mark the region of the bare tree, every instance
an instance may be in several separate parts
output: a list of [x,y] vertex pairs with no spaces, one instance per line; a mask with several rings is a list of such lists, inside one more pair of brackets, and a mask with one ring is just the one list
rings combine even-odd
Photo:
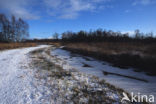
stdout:
[[7,41],[8,39],[9,29],[9,25],[10,23],[4,14],[0,14],[0,18],[1,30],[1,37],[0,35],[1,39],[0,40],[3,41]]
[[135,32],[135,38],[139,39],[141,36],[139,29],[136,29]]
[[15,16],[13,16],[11,17],[11,21],[8,20],[4,14],[0,14],[0,41],[6,42],[5,41],[11,42],[15,42],[20,41],[28,37],[29,37],[29,25],[24,21],[20,18],[17,20],[16,20]]
[[58,33],[54,33],[53,35],[53,39],[54,39],[58,40],[59,38],[59,34]]

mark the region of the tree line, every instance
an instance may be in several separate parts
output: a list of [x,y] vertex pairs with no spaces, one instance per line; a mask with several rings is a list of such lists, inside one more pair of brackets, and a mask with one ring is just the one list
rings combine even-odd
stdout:
[[156,42],[156,38],[154,36],[152,32],[148,33],[146,33],[146,34],[139,31],[138,29],[134,31],[134,36],[130,36],[129,33],[127,33],[115,32],[111,30],[107,31],[107,30],[98,29],[94,31],[89,30],[91,31],[87,32],[82,30],[78,32],[74,32],[68,31],[61,34],[62,39],[60,40],[67,42],[99,42],[103,41],[116,42],[132,42],[130,41],[135,42],[133,41],[139,42],[137,41],[142,42]]
[[24,20],[20,18],[16,19],[15,16],[10,17],[12,18],[7,18],[4,14],[0,14],[0,42],[19,42],[23,40],[28,38],[29,36],[29,26]]
[[63,42],[134,42],[151,43],[156,43],[156,38],[152,32],[147,33],[143,33],[139,31],[141,30],[135,30],[133,36],[128,33],[115,32],[111,30],[106,31],[108,30],[97,29],[97,30],[92,31],[91,29],[89,32],[85,31],[82,30],[78,32],[74,32],[70,31],[64,32],[62,34],[54,33],[52,36],[54,37],[51,39],[39,39],[27,40],[27,42],[58,42],[56,41]]

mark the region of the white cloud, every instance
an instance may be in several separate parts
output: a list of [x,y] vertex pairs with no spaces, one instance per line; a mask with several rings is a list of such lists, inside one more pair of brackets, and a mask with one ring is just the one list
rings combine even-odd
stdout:
[[40,16],[36,15],[33,13],[32,12],[30,9],[32,5],[31,4],[32,0],[0,0],[0,9],[4,11],[6,13],[8,13],[12,15],[12,14],[16,16],[16,17],[20,17],[26,19],[38,19],[39,17]]
[[108,2],[112,0],[91,0],[93,1],[89,0],[65,0],[67,1],[61,0],[45,0],[44,3],[46,5],[48,13],[49,14],[53,16],[55,16],[53,15],[57,16],[61,18],[64,18],[69,19],[78,17],[81,11],[91,11],[89,12],[93,11],[98,10],[98,8],[102,6],[105,7],[103,4],[99,4],[101,3]]
[[0,11],[2,11],[8,14],[12,14],[16,16],[16,17],[20,17],[26,19],[39,19],[40,17],[38,14],[38,13],[43,14],[47,14],[54,17],[60,18],[64,18],[68,19],[77,18],[80,14],[80,12],[85,11],[89,12],[96,11],[107,8],[111,8],[111,6],[109,5],[105,5],[106,2],[109,2],[113,0],[0,0]]
[[133,6],[134,4],[134,6],[139,4],[143,5],[147,5],[155,3],[155,0],[135,0],[132,4]]
[[128,36],[133,36],[134,35],[134,31],[122,31],[121,33],[123,34],[128,33],[130,35]]

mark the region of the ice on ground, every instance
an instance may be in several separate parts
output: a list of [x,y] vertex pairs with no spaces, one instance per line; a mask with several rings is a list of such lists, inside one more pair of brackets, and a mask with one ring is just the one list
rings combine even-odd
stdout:
[[[3,104],[32,104],[46,103],[46,99],[49,97],[45,96],[48,94],[42,94],[46,91],[47,91],[46,87],[42,86],[39,85],[37,80],[33,77],[34,71],[31,67],[29,67],[30,58],[28,58],[28,54],[29,52],[39,48],[43,48],[48,46],[43,45],[41,46],[28,48],[16,49],[11,50],[3,51],[0,52],[0,103]],[[50,101],[48,100],[47,100],[48,102]],[[40,83],[42,83],[41,81]]]
[[[86,57],[71,53],[68,51],[64,50],[60,48],[56,48],[56,49],[51,51],[51,54],[52,56],[57,58],[58,59],[53,61],[55,61],[55,63],[62,65],[63,68],[68,70],[69,69],[75,69],[85,73],[93,75],[105,80],[111,84],[123,89],[130,93],[133,92],[136,94],[140,93],[143,94],[152,95],[156,96],[156,77],[154,76],[149,76],[142,72],[134,72],[132,68],[127,69],[123,69],[115,67],[114,67],[103,61],[99,61],[90,57]],[[120,74],[134,77],[147,80],[149,82],[145,82],[137,80],[124,77],[112,75],[104,75],[103,72],[104,71]],[[84,67],[84,64],[86,64],[86,67]]]

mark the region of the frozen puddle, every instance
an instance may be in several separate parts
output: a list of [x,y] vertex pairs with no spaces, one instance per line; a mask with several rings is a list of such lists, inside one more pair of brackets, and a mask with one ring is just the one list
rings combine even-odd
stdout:
[[[134,72],[133,69],[122,69],[115,67],[110,66],[108,63],[102,61],[98,61],[94,59],[89,57],[85,57],[75,54],[73,54],[68,51],[64,50],[60,48],[58,48],[51,51],[51,55],[57,58],[58,60],[55,62],[61,65],[64,69],[75,69],[85,73],[93,75],[105,80],[109,83],[125,90],[130,93],[133,92],[137,94],[139,93],[144,94],[151,95],[151,94],[156,96],[156,77],[152,76],[149,76],[142,72]],[[121,76],[113,75],[110,74],[106,75],[103,74],[103,71],[119,74],[126,76],[134,77],[140,79],[142,79],[147,81],[149,82],[146,82],[138,80],[125,77]]]

